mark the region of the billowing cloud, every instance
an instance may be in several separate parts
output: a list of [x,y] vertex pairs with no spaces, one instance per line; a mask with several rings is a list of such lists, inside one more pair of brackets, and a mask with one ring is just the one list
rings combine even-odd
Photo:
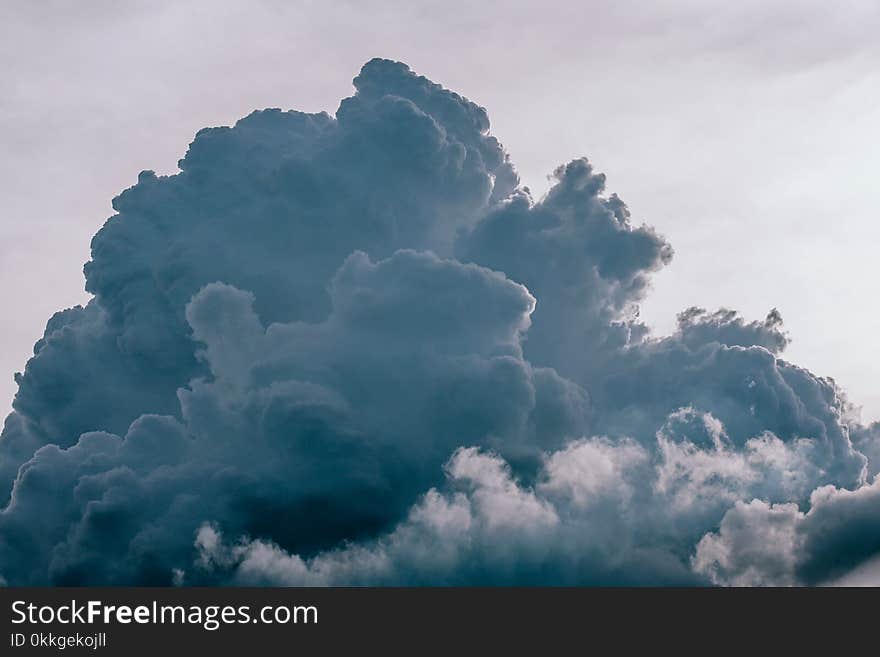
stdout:
[[876,521],[880,508],[880,479],[871,484],[852,491],[823,485],[812,492],[808,511],[802,512],[795,503],[769,504],[760,500],[738,503],[726,512],[717,532],[708,534],[701,539],[693,559],[695,570],[707,574],[716,583],[740,585],[805,583],[810,584],[833,583],[850,573],[857,574],[861,567],[875,561],[880,548],[880,530]]
[[521,185],[482,108],[392,61],[367,62],[334,116],[264,109],[229,127],[200,130],[173,177],[144,173],[114,201],[115,213],[94,238],[85,274],[91,302],[53,315],[23,374],[0,443],[0,575],[11,584],[281,583],[286,584],[787,584],[835,582],[880,553],[874,518],[880,440],[876,426],[859,426],[836,384],[782,359],[788,338],[777,310],[752,322],[727,309],[682,311],[675,334],[656,339],[638,319],[638,304],[649,291],[651,275],[670,261],[673,249],[654,229],[634,222],[626,206],[585,158],[560,166],[548,195],[536,200]]

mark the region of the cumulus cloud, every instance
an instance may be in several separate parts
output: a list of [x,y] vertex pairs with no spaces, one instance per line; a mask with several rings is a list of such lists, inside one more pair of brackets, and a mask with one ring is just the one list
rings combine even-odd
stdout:
[[880,479],[856,490],[839,489],[829,485],[817,488],[812,493],[808,512],[802,512],[795,503],[770,504],[756,499],[749,503],[739,502],[725,514],[718,531],[704,536],[698,544],[693,560],[695,570],[708,574],[714,582],[732,585],[845,583],[849,576],[873,569],[880,549],[880,533],[876,521],[880,506]]
[[388,60],[366,63],[334,115],[263,109],[228,127],[200,130],[173,177],[145,172],[113,202],[115,213],[95,236],[85,274],[90,303],[54,314],[34,348],[0,439],[0,576],[10,584],[784,584],[839,582],[880,553],[875,524],[880,456],[877,425],[860,426],[836,384],[782,359],[789,339],[777,310],[751,322],[728,310],[685,309],[673,335],[656,338],[638,319],[638,304],[649,291],[651,275],[671,260],[673,249],[655,229],[637,222],[586,158],[558,167],[551,190],[539,200],[523,188],[482,107]]

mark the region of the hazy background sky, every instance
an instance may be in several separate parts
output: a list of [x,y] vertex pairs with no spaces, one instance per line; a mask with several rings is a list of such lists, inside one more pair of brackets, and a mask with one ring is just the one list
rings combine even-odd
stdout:
[[869,418],[880,418],[880,351],[875,252],[880,241],[880,187],[875,181],[880,164],[880,6],[875,0],[774,2],[622,1],[472,3],[468,2],[6,2],[0,3],[0,198],[0,405],[8,405],[15,391],[11,373],[22,368],[51,313],[86,300],[80,267],[89,258],[89,239],[111,213],[110,198],[136,182],[140,169],[172,174],[194,133],[203,126],[228,125],[257,107],[334,111],[361,65],[375,55],[404,61],[417,71],[487,106],[495,133],[507,147],[525,183],[538,193],[547,188],[546,175],[560,162],[585,154],[608,176],[608,187],[626,199],[635,219],[655,225],[677,249],[674,261],[658,277],[642,314],[660,333],[671,330],[677,312],[691,305],[732,307],[755,319],[778,306],[793,338],[786,358],[837,379]]

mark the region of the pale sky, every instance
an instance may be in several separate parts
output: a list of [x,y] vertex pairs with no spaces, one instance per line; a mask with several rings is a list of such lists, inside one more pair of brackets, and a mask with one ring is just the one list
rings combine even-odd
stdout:
[[642,315],[661,334],[672,329],[676,313],[691,305],[735,308],[752,320],[777,306],[793,339],[784,357],[819,374],[835,377],[868,419],[880,419],[880,323],[874,253],[880,243],[880,186],[874,181],[880,166],[880,8],[877,0],[711,2],[691,0],[472,3],[468,2],[77,2],[8,0],[0,4],[0,244],[0,407],[8,406],[15,391],[12,373],[22,369],[48,318],[56,310],[86,301],[81,269],[89,254],[89,239],[111,213],[110,199],[135,182],[140,169],[172,174],[194,133],[203,126],[227,125],[256,108],[273,107],[334,111],[361,65],[374,56],[403,60],[413,69],[487,107],[495,134],[506,145],[525,183],[538,193],[547,187],[546,175],[563,162],[583,154],[608,175],[608,187],[628,203],[636,221],[654,225],[676,247],[674,262],[658,276]]

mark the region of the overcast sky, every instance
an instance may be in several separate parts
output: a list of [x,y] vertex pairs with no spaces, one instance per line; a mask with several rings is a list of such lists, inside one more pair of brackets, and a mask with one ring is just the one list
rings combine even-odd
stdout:
[[497,136],[509,150],[525,182],[537,193],[547,188],[546,175],[561,162],[583,154],[608,175],[608,187],[628,202],[636,221],[655,225],[676,247],[674,262],[658,275],[642,314],[661,334],[672,329],[676,313],[691,305],[732,307],[755,319],[778,307],[793,338],[786,358],[837,379],[868,418],[880,418],[880,387],[876,375],[880,352],[875,253],[879,239],[880,186],[875,182],[880,160],[880,5],[875,0],[827,2],[586,1],[561,3],[385,2],[3,2],[0,6],[0,303],[0,405],[8,405],[15,391],[11,373],[22,368],[51,313],[86,300],[81,269],[89,254],[89,239],[111,213],[110,198],[136,182],[140,169],[172,174],[194,133],[203,126],[228,125],[257,107],[334,111],[361,65],[374,56],[396,59],[487,107]]

